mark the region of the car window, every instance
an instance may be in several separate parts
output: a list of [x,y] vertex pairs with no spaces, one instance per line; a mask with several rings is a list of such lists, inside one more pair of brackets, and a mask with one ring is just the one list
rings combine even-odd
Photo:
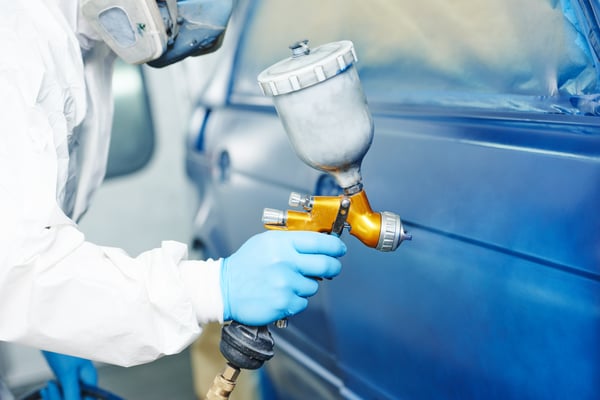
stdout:
[[288,46],[297,40],[308,39],[311,46],[344,39],[353,41],[359,60],[357,65],[369,103],[431,104],[532,111],[577,113],[597,90],[598,80],[591,51],[576,17],[561,5],[569,2],[549,0],[456,0],[451,2],[440,0],[305,0],[300,2],[291,0],[263,0],[255,2],[239,49],[236,76],[232,89],[235,96],[261,96],[256,80],[259,71],[290,55]]
[[154,151],[155,135],[149,101],[141,66],[127,64],[119,59],[116,63],[113,78],[114,113],[109,154],[107,165],[106,179],[127,175],[137,171],[147,165]]

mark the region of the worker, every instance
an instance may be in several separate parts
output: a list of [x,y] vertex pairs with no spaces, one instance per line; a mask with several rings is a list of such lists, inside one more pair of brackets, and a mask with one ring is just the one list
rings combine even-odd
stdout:
[[[252,237],[228,258],[213,260],[188,260],[185,244],[165,240],[161,246],[134,257],[117,248],[105,247],[87,241],[78,225],[105,173],[112,115],[111,78],[116,55],[131,63],[158,62],[162,67],[190,55],[181,53],[174,33],[188,22],[174,0],[158,3],[140,0],[30,0],[3,2],[0,14],[0,121],[0,283],[0,340],[21,343],[42,349],[63,388],[64,400],[78,399],[78,382],[94,383],[97,377],[89,359],[128,367],[149,362],[166,355],[180,352],[197,338],[204,323],[235,320],[248,325],[264,325],[302,311],[318,289],[316,278],[337,276],[346,247],[338,237],[311,232],[264,232]],[[232,0],[191,0],[208,6],[194,8],[211,26],[227,26]],[[150,22],[129,24],[143,9]],[[49,386],[45,398],[51,398],[56,388]],[[168,26],[167,19],[181,24]],[[193,56],[207,49],[194,49]]]

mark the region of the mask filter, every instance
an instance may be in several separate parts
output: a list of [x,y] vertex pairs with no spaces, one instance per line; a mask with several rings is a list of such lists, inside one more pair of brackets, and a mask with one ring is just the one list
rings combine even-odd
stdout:
[[101,12],[98,19],[101,26],[106,32],[116,43],[119,47],[126,48],[133,46],[136,42],[135,33],[127,15],[124,10],[118,7],[113,7]]
[[190,56],[197,56],[213,52],[218,49],[221,45],[232,10],[233,5],[232,0],[181,0],[177,3],[177,15],[174,20],[167,2],[158,2],[159,10],[167,27],[167,33],[176,28],[176,34],[173,39],[168,41],[166,50],[159,58],[147,63],[153,67],[162,67],[166,66]]
[[139,64],[153,60],[161,56],[166,49],[168,37],[157,4],[155,0],[82,0],[81,6],[83,15],[105,42],[116,54],[126,62],[132,64]]

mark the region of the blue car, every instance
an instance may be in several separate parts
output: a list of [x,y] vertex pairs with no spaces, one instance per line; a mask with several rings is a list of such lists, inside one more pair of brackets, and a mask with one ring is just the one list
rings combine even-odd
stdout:
[[307,38],[311,46],[342,40],[352,40],[358,57],[356,65],[374,121],[374,141],[362,164],[363,184],[374,210],[397,212],[414,239],[389,253],[367,247],[346,232],[341,236],[348,246],[340,277],[324,282],[303,313],[291,318],[287,329],[270,328],[275,340],[275,356],[263,366],[270,398],[289,399],[598,399],[600,394],[600,96],[598,65],[600,51],[599,4],[596,0],[563,1],[527,0],[441,2],[432,0],[324,1],[259,0],[238,2],[210,85],[200,97],[187,141],[187,173],[198,189],[200,201],[194,225],[194,243],[211,257],[228,256],[252,235],[265,230],[260,220],[264,207],[286,209],[290,191],[322,196],[340,192],[332,177],[306,166],[293,151],[270,98],[262,94],[256,80],[259,72],[290,55],[289,44]]

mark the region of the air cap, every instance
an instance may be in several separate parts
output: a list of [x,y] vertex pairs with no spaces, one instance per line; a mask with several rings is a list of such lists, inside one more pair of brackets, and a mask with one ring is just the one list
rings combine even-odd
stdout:
[[336,76],[351,67],[357,60],[352,41],[347,40],[329,43],[312,49],[308,47],[308,40],[303,40],[289,46],[292,51],[292,56],[275,64],[261,72],[258,76],[258,81],[264,95],[271,96],[277,96],[304,89]]

